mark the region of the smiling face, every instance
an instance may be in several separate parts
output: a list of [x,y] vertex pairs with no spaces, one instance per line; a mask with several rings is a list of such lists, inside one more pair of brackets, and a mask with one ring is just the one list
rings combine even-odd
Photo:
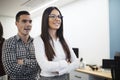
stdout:
[[16,22],[16,23],[18,30],[18,34],[21,36],[28,36],[30,31],[32,27],[32,23],[31,25],[32,21],[30,17],[30,15],[21,15],[19,21]]
[[58,30],[59,29],[61,25],[61,21],[62,17],[59,12],[60,11],[58,11],[55,9],[53,9],[49,16],[48,22],[49,26],[49,29],[54,30]]

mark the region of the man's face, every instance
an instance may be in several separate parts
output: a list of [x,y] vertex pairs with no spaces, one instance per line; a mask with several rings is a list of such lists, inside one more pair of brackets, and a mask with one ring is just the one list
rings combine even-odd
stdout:
[[30,15],[21,15],[19,21],[17,22],[16,23],[18,30],[18,34],[22,36],[26,36],[30,34],[29,33],[32,27],[32,21],[30,17]]

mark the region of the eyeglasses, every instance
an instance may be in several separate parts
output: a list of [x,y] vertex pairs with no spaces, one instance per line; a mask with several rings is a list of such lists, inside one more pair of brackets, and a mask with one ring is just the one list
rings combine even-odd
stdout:
[[51,15],[50,13],[49,18],[56,19],[57,18],[62,19],[64,17],[60,15],[57,15],[59,16],[52,14]]
[[28,23],[26,22],[32,23],[32,20],[28,20],[24,19],[21,21],[24,23]]

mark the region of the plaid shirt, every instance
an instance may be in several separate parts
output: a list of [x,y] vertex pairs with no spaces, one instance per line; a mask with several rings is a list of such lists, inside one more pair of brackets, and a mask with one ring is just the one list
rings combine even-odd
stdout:
[[[3,54],[2,59],[5,70],[7,74],[8,75],[9,75],[11,80],[36,80],[37,72],[38,74],[39,67],[35,58],[35,54],[34,54],[35,52],[33,44],[33,40],[30,36],[27,44],[26,44],[22,41],[18,35],[17,35],[13,37],[12,37],[4,42],[2,52]],[[19,59],[23,59],[24,64],[22,65],[18,64],[17,61]]]

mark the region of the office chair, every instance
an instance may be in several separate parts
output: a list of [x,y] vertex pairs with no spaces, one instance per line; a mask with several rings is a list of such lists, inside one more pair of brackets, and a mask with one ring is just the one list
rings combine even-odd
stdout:
[[120,80],[120,61],[119,60],[115,60],[115,65],[112,65],[111,68],[112,80]]
[[120,52],[115,52],[114,58],[115,60],[119,60],[120,62]]

